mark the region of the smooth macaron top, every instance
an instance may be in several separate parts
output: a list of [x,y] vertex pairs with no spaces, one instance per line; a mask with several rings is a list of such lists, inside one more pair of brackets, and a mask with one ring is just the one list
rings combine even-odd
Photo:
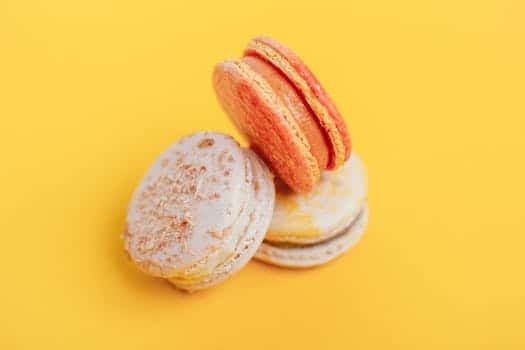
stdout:
[[249,164],[242,148],[231,137],[218,133],[202,132],[190,135],[181,139],[158,157],[146,174],[135,191],[128,210],[126,232],[124,236],[126,250],[133,261],[143,270],[152,275],[162,277],[172,277],[203,273],[217,265],[228,257],[234,250],[238,233],[233,229],[238,222],[243,219],[243,210],[249,203],[249,191],[244,184],[252,182],[252,173],[247,170]]
[[270,227],[265,239],[271,242],[283,242],[301,244],[316,243],[332,237],[354,222],[363,209],[367,199],[367,184],[365,168],[361,160],[354,152],[342,167],[332,172],[323,172],[320,180],[312,192],[305,194],[295,193],[283,186],[278,186],[274,214]]
[[300,59],[291,51],[273,39],[261,37],[250,41],[241,60],[230,59],[219,63],[215,68],[213,75],[213,84],[220,103],[235,125],[247,138],[254,149],[266,160],[277,175],[294,191],[303,193],[311,191],[323,170],[333,170],[341,166],[350,155],[351,147],[349,135],[345,123],[332,102],[317,80]]

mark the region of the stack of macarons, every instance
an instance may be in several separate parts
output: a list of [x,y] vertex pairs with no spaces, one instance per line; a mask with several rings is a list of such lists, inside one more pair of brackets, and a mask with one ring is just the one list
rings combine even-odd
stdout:
[[308,267],[323,264],[342,254],[358,241],[366,226],[368,217],[366,176],[363,163],[351,148],[350,137],[344,120],[313,74],[292,51],[271,38],[259,37],[249,42],[242,59],[231,59],[218,63],[213,73],[213,84],[219,102],[236,127],[248,140],[250,147],[245,149],[229,136],[214,132],[200,132],[182,138],[167,150],[154,162],[133,194],[127,217],[127,227],[124,237],[126,251],[131,259],[145,273],[166,279],[179,288],[190,291],[202,289],[221,282],[236,272],[253,257],[271,264],[288,267]]

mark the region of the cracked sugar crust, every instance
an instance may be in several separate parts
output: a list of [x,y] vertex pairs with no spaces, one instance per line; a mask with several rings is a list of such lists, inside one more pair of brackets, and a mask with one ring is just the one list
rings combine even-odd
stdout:
[[[127,227],[124,237],[126,251],[134,262],[144,271],[155,276],[168,277],[200,260],[209,254],[210,247],[220,246],[223,240],[229,239],[229,228],[234,224],[241,212],[243,201],[242,185],[245,177],[246,159],[238,143],[229,136],[223,134],[210,132],[202,132],[190,135],[179,140],[155,160],[135,191],[128,210]],[[209,232],[218,233],[212,236]]]

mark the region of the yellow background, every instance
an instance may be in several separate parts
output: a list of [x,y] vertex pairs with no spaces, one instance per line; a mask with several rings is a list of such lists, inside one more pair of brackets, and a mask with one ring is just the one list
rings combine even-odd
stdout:
[[[0,144],[1,156],[0,243],[0,349],[191,349],[206,348],[241,349],[525,349],[525,216],[524,212],[525,88],[525,4],[522,0],[422,1],[260,1],[118,1],[0,0]],[[193,296],[178,292],[162,281],[142,276],[124,257],[120,235],[130,194],[153,158],[179,137],[194,130],[213,129],[236,134],[217,104],[210,83],[212,66],[223,58],[239,56],[248,39],[260,33],[274,36],[296,50],[323,82],[347,120],[356,149],[364,159],[369,169],[371,220],[364,239],[353,251],[328,266],[301,272],[279,269],[253,262],[225,284]]]

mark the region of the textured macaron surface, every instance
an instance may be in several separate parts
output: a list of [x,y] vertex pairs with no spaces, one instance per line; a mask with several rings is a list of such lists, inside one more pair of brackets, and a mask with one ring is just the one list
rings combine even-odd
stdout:
[[313,74],[307,67],[292,51],[273,39],[265,37],[260,37],[250,41],[241,60],[226,60],[216,65],[213,74],[213,85],[220,104],[240,132],[245,136],[256,151],[267,161],[274,172],[294,191],[304,193],[311,191],[318,180],[322,170],[334,170],[341,166],[349,157],[351,153],[350,137],[344,120],[327,94]]
[[126,250],[133,261],[143,270],[151,275],[163,277],[206,275],[235,251],[239,233],[234,230],[244,220],[249,220],[243,212],[251,193],[244,184],[253,181],[252,173],[247,171],[249,164],[241,147],[230,137],[219,133],[201,132],[182,138],[162,154],[158,158],[147,172],[134,193],[128,210],[127,229],[124,237]]
[[320,83],[315,76],[301,59],[290,49],[278,41],[268,37],[259,37],[252,40],[248,45],[245,51],[245,56],[253,56],[261,58],[270,63],[283,74],[287,77],[292,84],[301,92],[306,102],[317,118],[318,122],[325,131],[331,144],[333,152],[333,156],[328,165],[328,169],[334,169],[342,165],[345,160],[349,158],[351,151],[351,145],[350,136],[344,120],[333,102]]
[[317,121],[317,119],[302,97],[302,95],[284,75],[270,63],[256,56],[246,56],[241,60],[262,77],[271,87],[275,93],[289,110],[296,121],[299,127],[304,134],[310,146],[311,151],[317,161],[318,165],[321,170],[326,169],[330,160],[333,156],[331,148],[327,144],[327,136]]
[[266,236],[267,241],[299,243],[307,243],[318,242],[333,236],[343,228],[350,224],[359,214],[367,198],[367,184],[365,168],[357,154],[353,153],[349,160],[341,167],[335,171],[322,173],[321,179],[312,192],[304,194],[295,193],[282,186],[278,186],[274,214],[269,230]]
[[289,110],[266,81],[245,63],[237,60],[226,60],[216,66],[213,75],[213,84],[219,101],[226,113],[239,130],[246,136],[250,143],[268,163],[276,174],[293,189],[298,192],[309,192],[320,177],[320,170],[307,139]]
[[235,244],[234,252],[214,268],[208,275],[197,278],[194,276],[180,276],[171,278],[170,281],[178,287],[192,291],[206,288],[224,280],[240,269],[251,259],[262,242],[272,217],[275,198],[275,188],[272,174],[262,160],[252,151],[248,149],[243,150],[250,165],[249,168],[253,175],[253,179],[246,187],[252,198],[244,210],[246,214],[241,222],[237,223],[235,228],[238,238]]

